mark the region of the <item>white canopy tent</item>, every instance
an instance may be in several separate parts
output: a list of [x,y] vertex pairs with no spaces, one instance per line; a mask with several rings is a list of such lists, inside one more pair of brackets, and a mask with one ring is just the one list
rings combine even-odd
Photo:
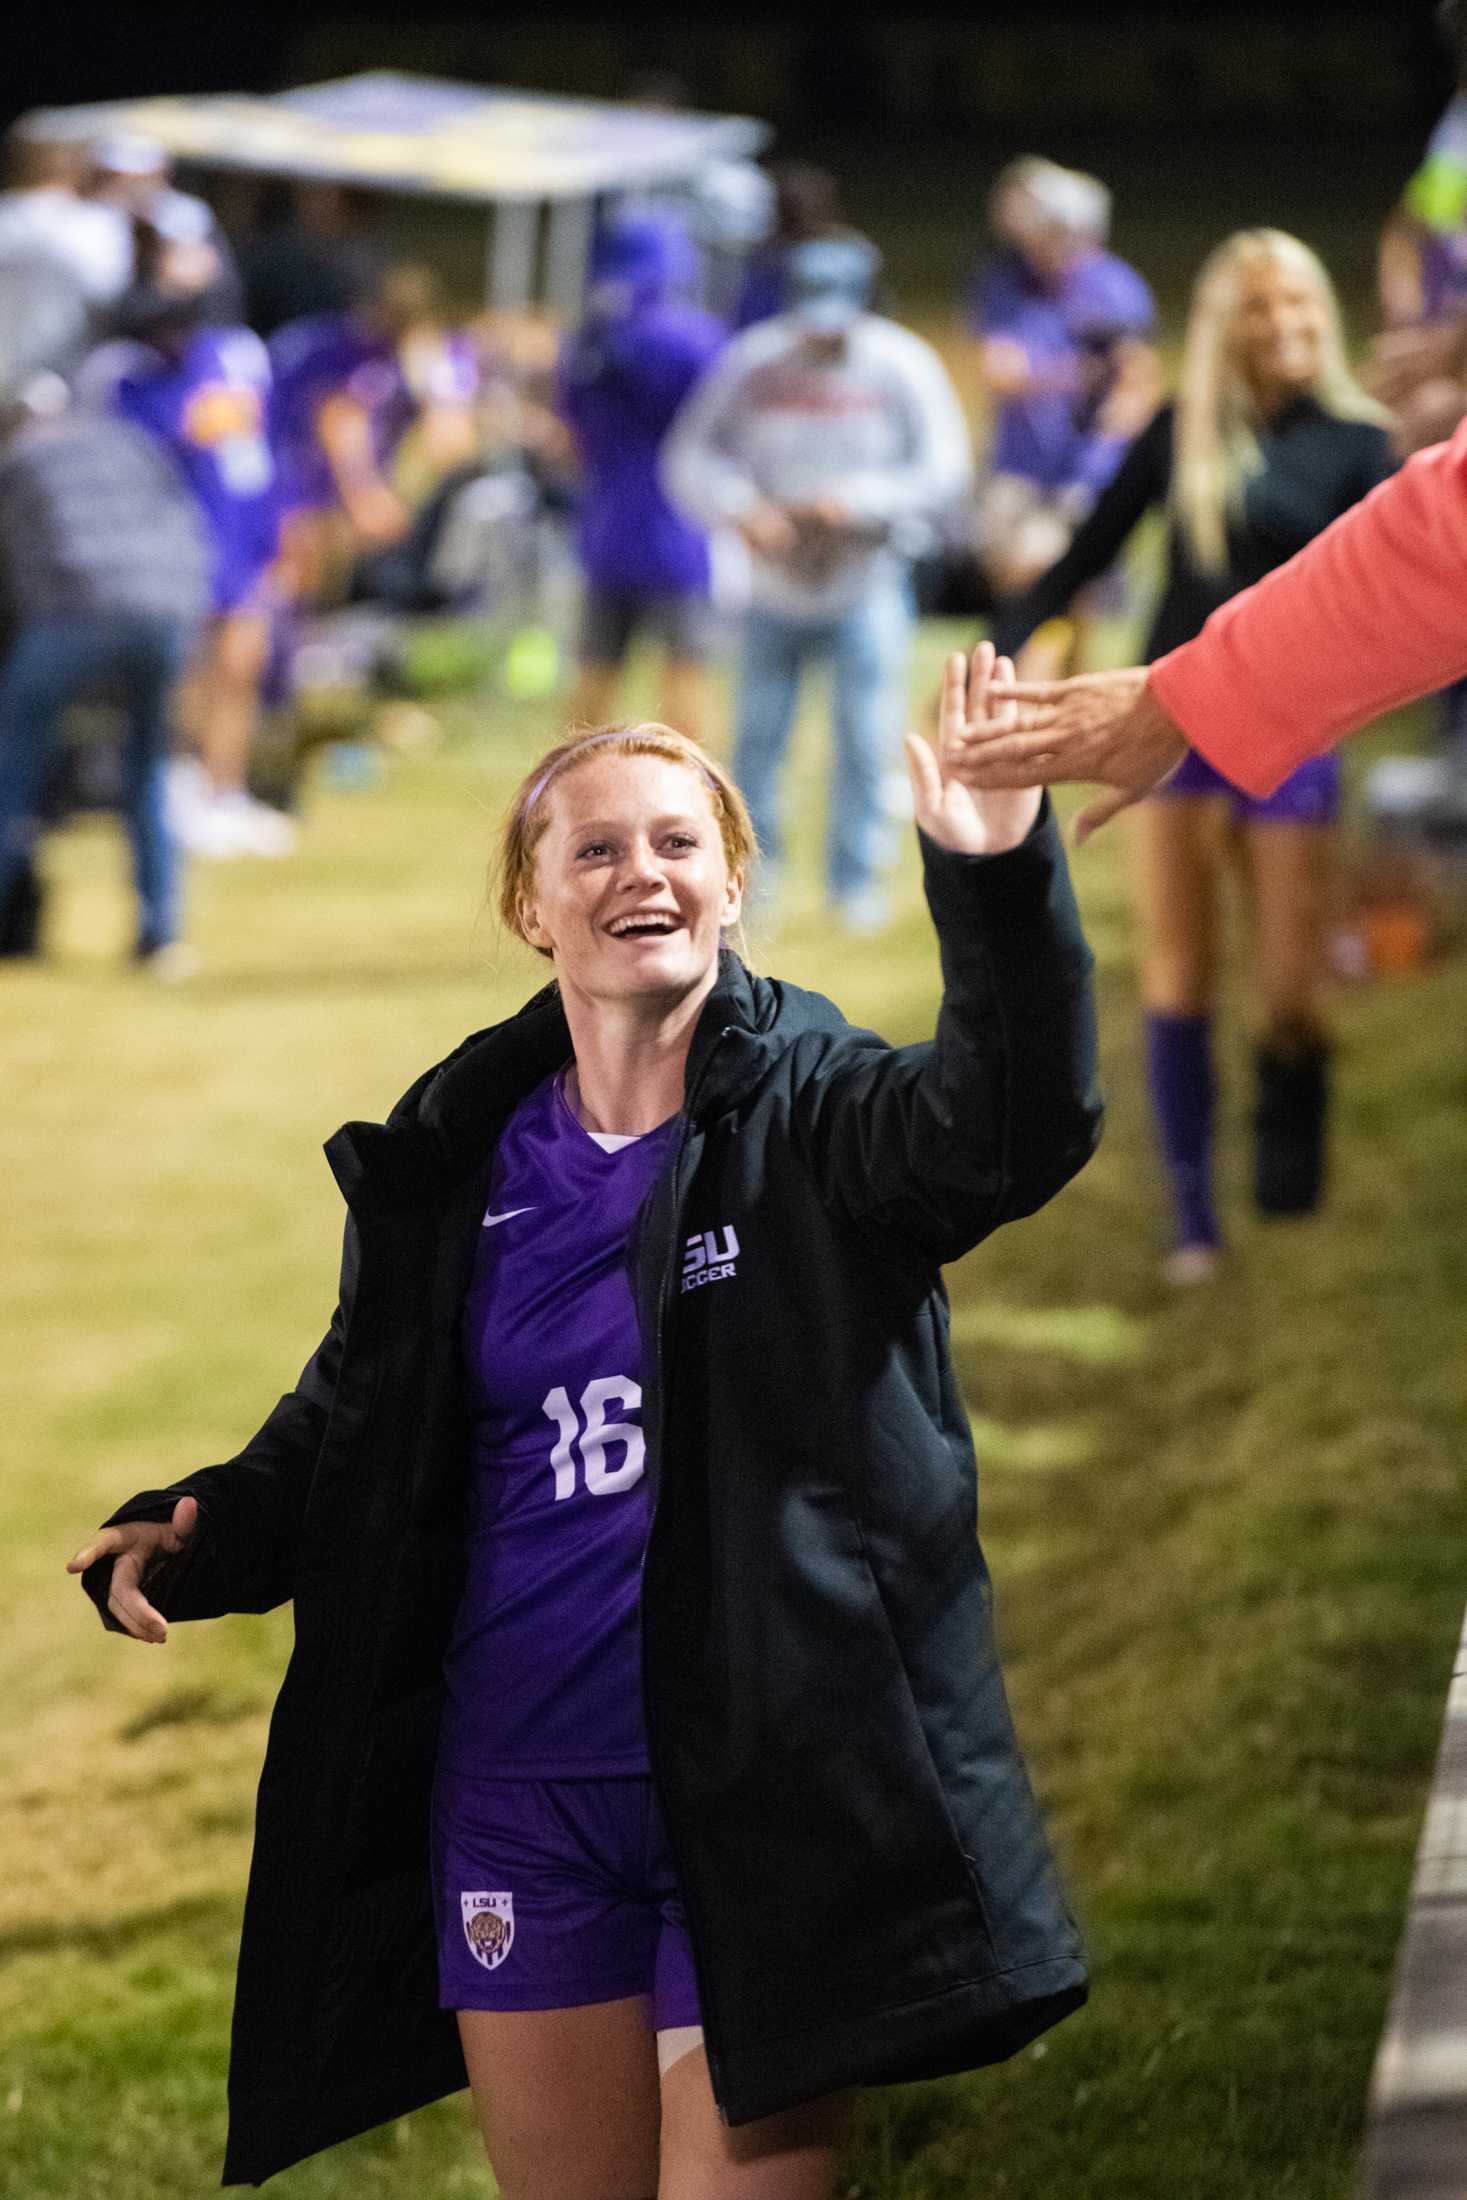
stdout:
[[241,171],[468,202],[486,208],[485,296],[488,305],[511,310],[542,304],[569,315],[580,301],[598,200],[691,190],[730,164],[748,162],[769,139],[769,125],[749,117],[706,115],[510,91],[387,71],[373,71],[268,97],[224,95],[173,96],[32,111],[21,125],[26,136],[46,140],[138,135],[156,140],[175,159],[201,169]]

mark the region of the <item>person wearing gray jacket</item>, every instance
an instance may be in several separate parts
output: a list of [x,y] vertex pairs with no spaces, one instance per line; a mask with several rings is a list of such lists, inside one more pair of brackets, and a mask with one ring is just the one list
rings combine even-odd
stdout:
[[60,375],[28,367],[23,330],[11,329],[12,359],[0,356],[0,854],[0,952],[36,952],[41,890],[33,859],[43,831],[45,782],[67,708],[99,683],[116,692],[125,709],[121,802],[131,845],[138,910],[134,960],[150,976],[168,983],[191,975],[198,957],[180,938],[181,865],[162,807],[172,694],[208,605],[208,554],[191,495],[166,452],[133,423],[74,409]]
[[912,332],[868,309],[880,258],[864,237],[847,234],[806,242],[788,256],[789,310],[737,337],[689,396],[663,445],[662,476],[667,493],[699,526],[736,529],[750,549],[750,597],[740,651],[734,772],[745,793],[769,871],[781,858],[779,781],[806,664],[826,661],[834,678],[834,760],[826,848],[827,893],[834,910],[851,931],[876,930],[886,917],[878,879],[884,843],[883,778],[897,756],[912,625],[909,570],[935,516],[964,492],[972,466],[968,431],[955,391],[935,351]]

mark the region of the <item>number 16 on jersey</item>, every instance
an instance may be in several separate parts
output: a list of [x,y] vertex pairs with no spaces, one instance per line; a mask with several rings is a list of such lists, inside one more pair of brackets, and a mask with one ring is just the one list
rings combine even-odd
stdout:
[[[643,1475],[645,1450],[643,1433],[637,1420],[607,1420],[607,1407],[614,1404],[624,1412],[637,1413],[642,1403],[641,1385],[624,1375],[595,1378],[582,1391],[579,1415],[563,1385],[552,1389],[543,1400],[542,1411],[556,1428],[558,1439],[551,1454],[555,1502],[571,1498],[576,1491],[578,1459],[585,1489],[593,1495],[611,1494],[632,1487]],[[619,1464],[608,1465],[608,1451],[613,1448],[621,1453]]]

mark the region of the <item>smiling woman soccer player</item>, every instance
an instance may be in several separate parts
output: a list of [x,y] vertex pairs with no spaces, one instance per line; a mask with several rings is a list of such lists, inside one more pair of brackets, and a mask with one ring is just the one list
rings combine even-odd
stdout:
[[[1111,563],[1149,507],[1167,505],[1171,518],[1165,590],[1154,617],[1147,655],[1157,657],[1194,636],[1217,606],[1289,557],[1391,472],[1394,462],[1384,413],[1355,382],[1346,363],[1333,287],[1317,256],[1293,236],[1268,229],[1236,232],[1212,252],[1198,279],[1186,336],[1179,394],[1144,430],[1063,557],[996,621],[997,646],[1011,652]],[[1150,1088],[1173,1200],[1175,1239],[1164,1270],[1177,1283],[1210,1275],[1222,1240],[1212,1187],[1213,1082],[1211,1028],[1218,959],[1217,876],[1230,827],[1247,857],[1263,1027],[1257,1049],[1255,1196],[1265,1214],[1301,1214],[1317,1205],[1324,1178],[1326,1048],[1319,1007],[1332,828],[1339,805],[1339,762],[1331,756],[1309,758],[1267,797],[1251,797],[1193,754],[1138,815],[1138,897]]]
[[910,742],[923,859],[946,988],[934,1041],[893,1049],[817,996],[752,974],[728,948],[753,851],[744,803],[720,765],[663,725],[595,730],[556,747],[520,789],[502,837],[501,904],[507,925],[552,961],[556,983],[419,1080],[382,1126],[348,1125],[327,1149],[350,1208],[340,1307],[302,1378],[238,1458],[132,1501],[73,1561],[112,1626],[157,1642],[166,1620],[295,1602],[297,1643],[272,1727],[240,1958],[226,2179],[249,2180],[469,2081],[505,2200],[815,2200],[828,2192],[851,2087],[959,2070],[1009,2055],[1084,1999],[1084,1970],[1012,1734],[993,1644],[967,1422],[949,1358],[940,1265],[1048,1199],[1086,1160],[1098,1131],[1089,964],[1054,823],[1034,791],[974,798],[947,768],[968,726],[985,718],[992,650],[949,662],[937,753]]

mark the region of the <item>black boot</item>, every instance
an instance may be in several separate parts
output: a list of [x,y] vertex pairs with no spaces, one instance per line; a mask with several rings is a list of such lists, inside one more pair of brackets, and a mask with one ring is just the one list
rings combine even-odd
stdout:
[[1317,1035],[1309,1035],[1288,1043],[1264,1043],[1256,1049],[1257,1103],[1255,1118],[1255,1198],[1259,1211],[1266,1216],[1302,1215],[1313,1211],[1320,1202],[1325,1178],[1325,1146],[1328,1091],[1328,1048]]
[[34,957],[40,954],[40,931],[42,911],[42,890],[38,874],[28,858],[16,873],[0,902],[0,958]]

